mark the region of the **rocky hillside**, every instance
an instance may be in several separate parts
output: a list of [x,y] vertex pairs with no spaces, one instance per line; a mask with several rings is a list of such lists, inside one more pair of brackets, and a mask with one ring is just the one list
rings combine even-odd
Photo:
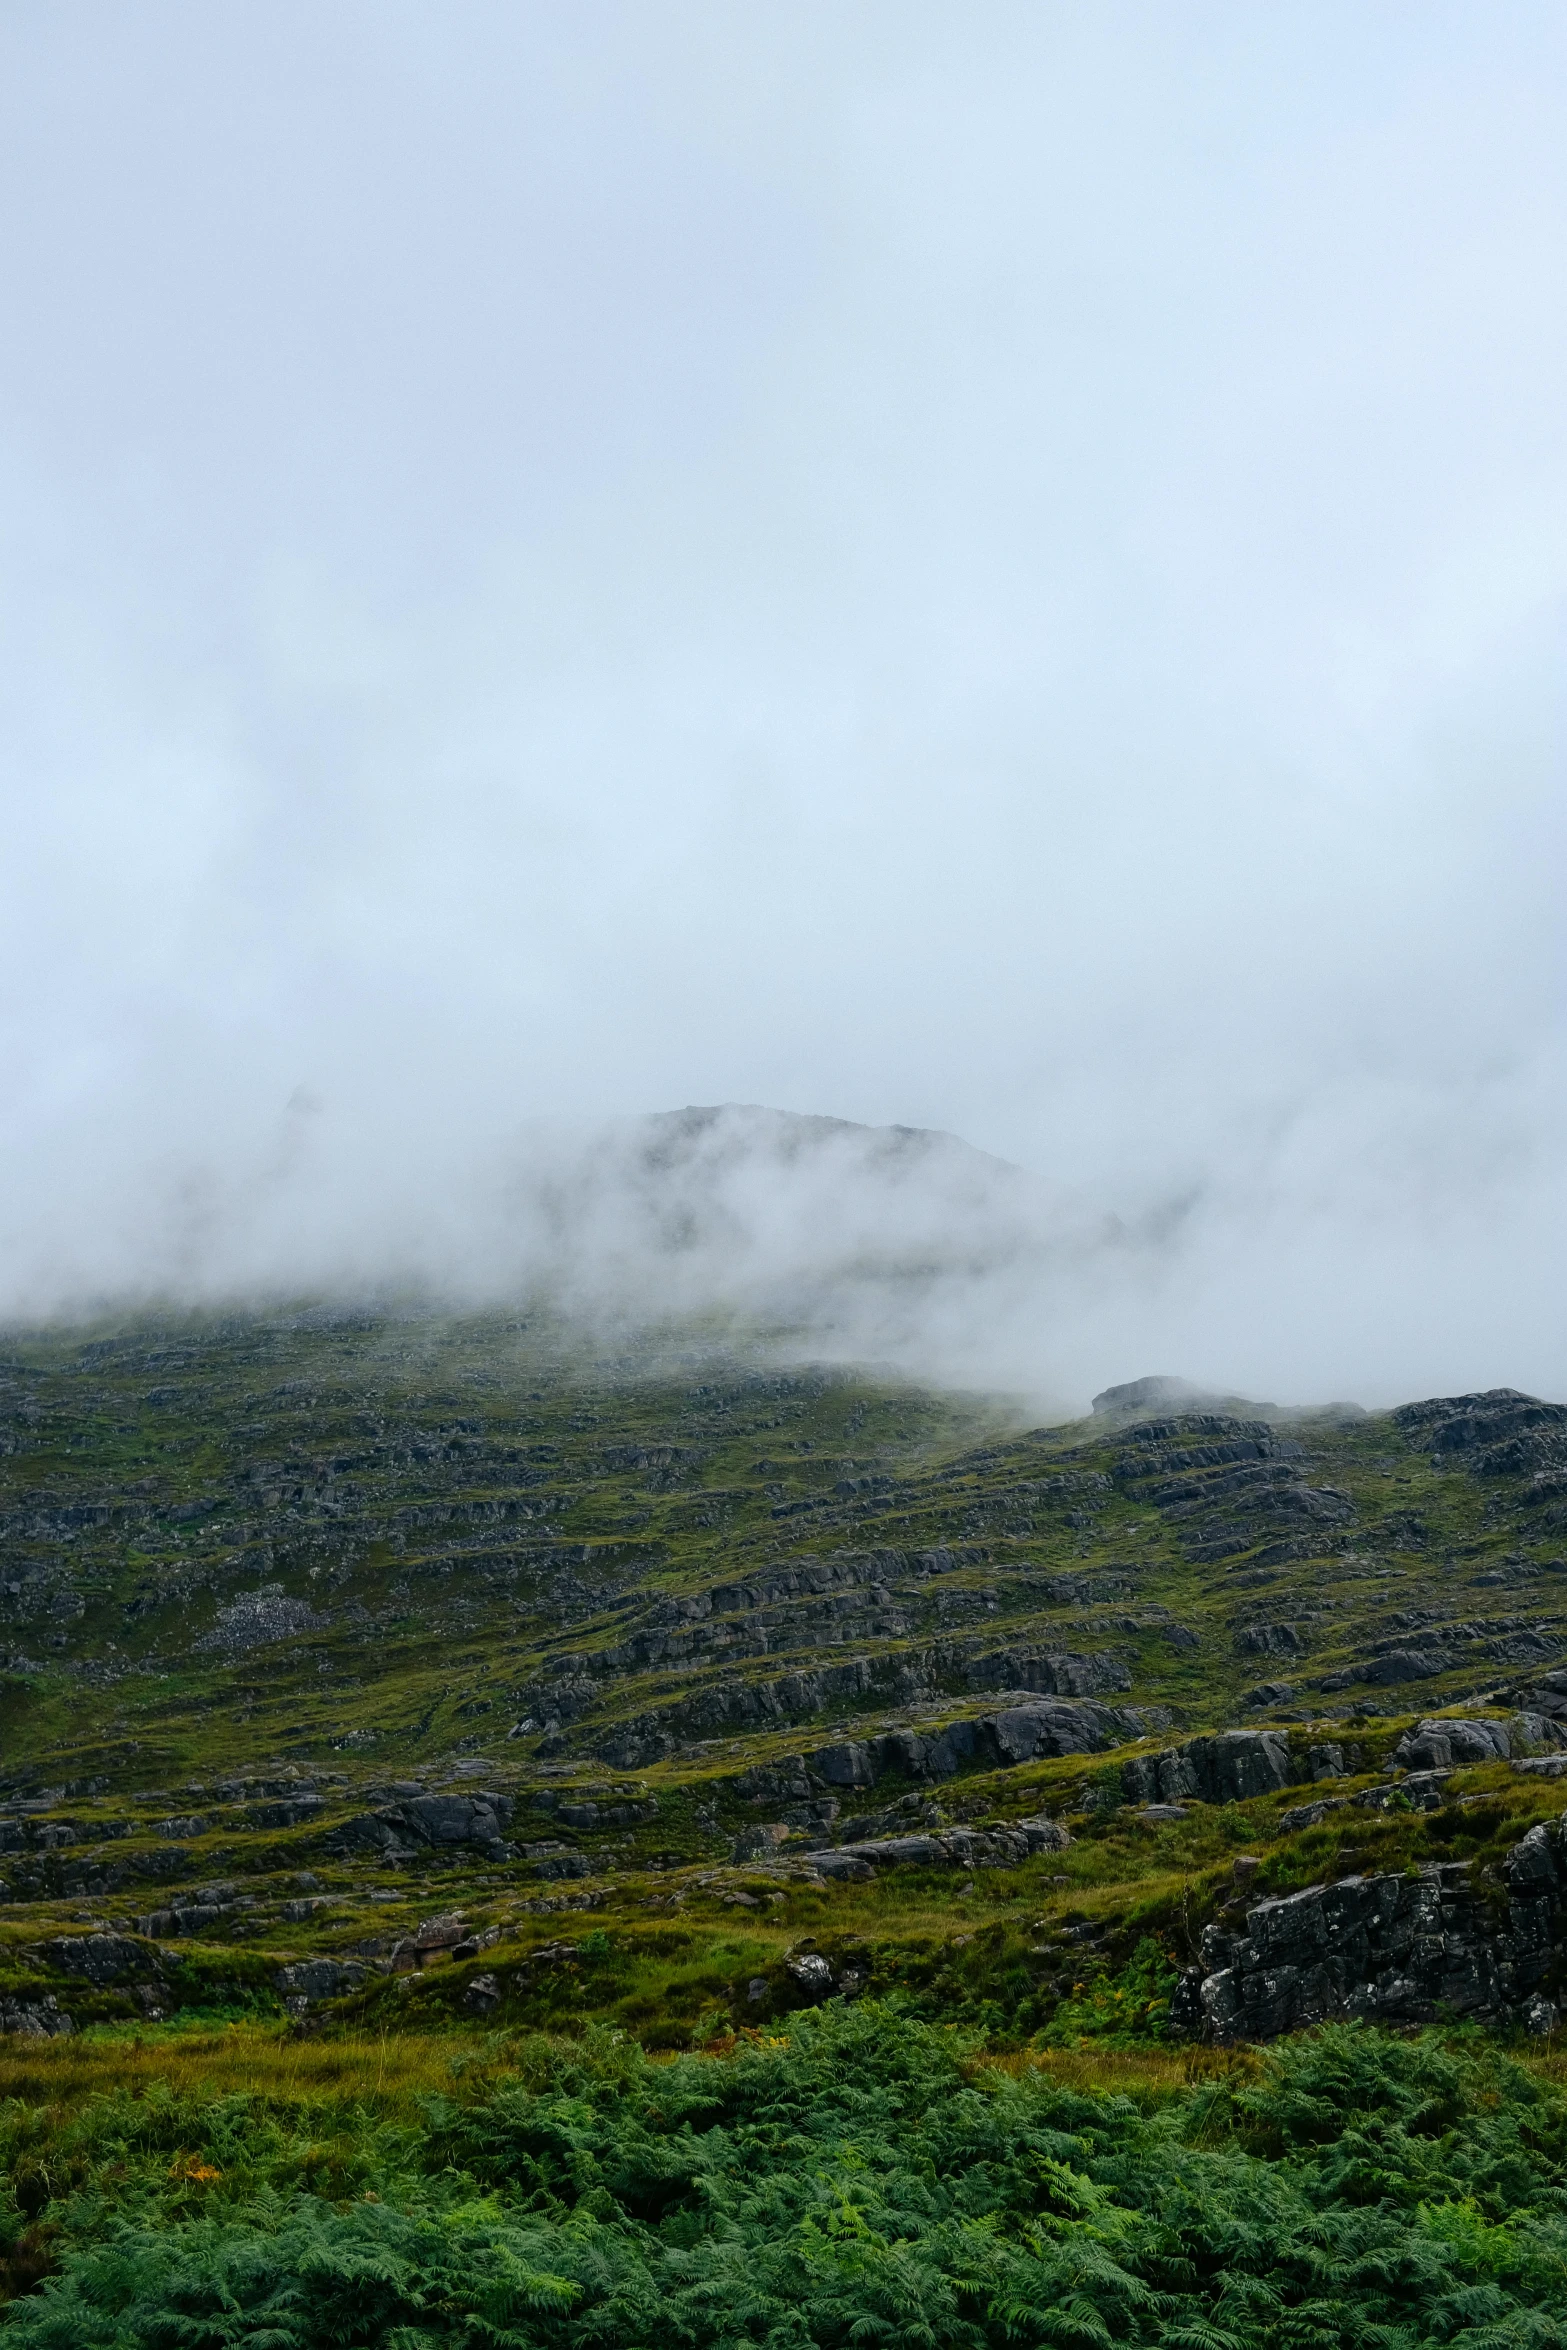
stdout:
[[[690,2032],[886,1971],[958,1992],[993,1935],[1014,2023],[1040,2025],[1075,1996],[1058,1954],[1105,1980],[1151,1937],[1217,2037],[1245,2028],[1250,1992],[1202,1993],[1237,1932],[1234,1840],[1248,1843],[1248,1893],[1285,1892],[1379,1862],[1494,1871],[1550,1809],[1552,1756],[1567,1689],[1567,1408],[1504,1390],[1371,1413],[1286,1411],[1149,1380],[1108,1391],[1078,1424],[1026,1430],[995,1405],[724,1350],[687,1332],[608,1360],[586,1356],[550,1321],[304,1312],[12,1336],[0,1364],[0,1865],[12,2029],[223,2002],[444,1999],[473,2013],[550,2012],[562,1910],[615,1941],[630,1968],[609,2003],[647,2037]],[[1517,2015],[1553,1991],[1553,1968],[1495,1950],[1469,2008]],[[1459,1712],[1489,1727],[1481,1744],[1433,1763],[1418,1724]],[[683,1913],[689,1980],[673,1962],[647,1920]],[[1353,1985],[1301,1994],[1290,2019],[1358,1997]]]

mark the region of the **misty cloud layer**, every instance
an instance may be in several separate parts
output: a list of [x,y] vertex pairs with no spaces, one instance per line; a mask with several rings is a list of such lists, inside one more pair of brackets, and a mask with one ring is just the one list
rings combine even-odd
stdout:
[[[471,1298],[541,1279],[633,1311],[806,1300],[827,1328],[921,1370],[1080,1400],[1109,1380],[1168,1369],[1274,1396],[1393,1396],[1502,1381],[1565,1393],[1562,586],[1567,546],[1567,32],[1547,6],[856,7],[278,5],[252,13],[21,6],[0,27],[3,721],[0,1312],[28,1315],[112,1297],[431,1285]],[[689,1103],[765,1103],[880,1127],[940,1128],[1026,1174],[931,1150],[893,1184],[881,1141],[841,1137],[800,1164],[753,1122],[647,1199],[639,1116]]]

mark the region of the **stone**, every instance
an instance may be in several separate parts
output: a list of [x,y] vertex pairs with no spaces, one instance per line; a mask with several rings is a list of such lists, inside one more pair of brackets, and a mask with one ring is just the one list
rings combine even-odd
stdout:
[[60,1973],[101,1988],[157,1976],[162,1972],[159,1954],[147,1941],[109,1934],[97,1934],[86,1937],[63,1937],[44,1944],[44,1956]]
[[1552,2006],[1543,1989],[1567,1937],[1567,1828],[1556,1820],[1533,1827],[1506,1855],[1506,1915],[1495,1915],[1462,1862],[1433,1864],[1411,1875],[1352,1876],[1252,1905],[1238,1934],[1215,1922],[1202,1934],[1201,1963],[1181,1977],[1170,2006],[1176,2029],[1223,2044],[1271,2038],[1329,2020],[1357,2017],[1397,2025],[1429,2023],[1451,2016],[1554,2030],[1554,2016],[1539,2026],[1530,2020]]
[[831,1967],[827,1959],[814,1951],[788,1956],[785,1961],[786,1971],[799,1989],[810,1997],[818,1999],[827,1997],[833,1989],[833,1976]]
[[845,1851],[829,1850],[807,1853],[804,1858],[824,1878],[847,1881],[870,1882],[875,1880],[876,1871],[862,1849],[857,1848]]
[[55,1996],[45,1995],[41,2000],[27,2001],[0,1995],[0,2033],[33,2038],[71,2035],[75,2028],[71,2017],[60,2009]]
[[1507,1726],[1491,1720],[1451,1720],[1435,1718],[1422,1721],[1402,1736],[1394,1750],[1393,1761],[1416,1771],[1487,1763],[1511,1758],[1512,1742]]
[[463,1996],[463,2006],[468,2013],[483,2016],[491,2014],[500,2002],[501,1992],[499,1982],[493,1973],[484,1973],[472,1978],[465,1988]]
[[1220,1805],[1278,1792],[1296,1776],[1287,1739],[1278,1732],[1231,1730],[1192,1739],[1162,1754],[1130,1757],[1119,1766],[1127,1801],[1144,1804],[1196,1800]]
[[1071,1842],[1067,1831],[1054,1821],[1042,1817],[998,1825],[982,1831],[947,1827],[938,1832],[861,1840],[847,1847],[807,1851],[805,1861],[825,1877],[868,1880],[877,1868],[906,1866],[1002,1868],[1018,1866],[1036,1853],[1061,1851]]
[[493,1858],[515,1858],[515,1848],[503,1841],[503,1831],[509,1826],[514,1807],[509,1797],[478,1791],[470,1794],[419,1794],[349,1820],[331,1841],[340,1848],[377,1850],[386,1858],[408,1857],[418,1849],[476,1846]]
[[358,1988],[367,1978],[369,1969],[360,1962],[313,1958],[287,1965],[274,1974],[274,1984],[287,2003],[302,2008],[320,2000],[337,1998]]

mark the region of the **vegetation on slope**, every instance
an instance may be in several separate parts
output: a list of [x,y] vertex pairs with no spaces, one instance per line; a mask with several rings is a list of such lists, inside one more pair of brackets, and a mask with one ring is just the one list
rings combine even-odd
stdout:
[[40,2148],[37,2114],[9,2109],[14,2249],[27,2229],[56,2232],[59,2270],[11,2310],[6,2337],[22,2350],[148,2350],[171,2343],[413,2350],[415,2345],[555,2346],[930,2345],[1157,2343],[1195,2350],[1352,2343],[1553,2344],[1567,2336],[1567,2102],[1497,2054],[1336,2028],[1176,2094],[1087,2096],[1034,2067],[1007,2072],[974,2063],[954,2035],[866,2007],[828,2011],[727,2057],[652,2064],[627,2041],[524,2045],[515,2072],[472,2097],[427,2097],[420,2128],[342,2107],[283,2110],[263,2095],[207,2101],[114,2095],[83,2106]]

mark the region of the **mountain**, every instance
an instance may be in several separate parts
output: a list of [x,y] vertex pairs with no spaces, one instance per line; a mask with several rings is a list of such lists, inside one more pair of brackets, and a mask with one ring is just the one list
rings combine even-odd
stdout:
[[[784,1924],[853,1897],[866,1850],[901,1823],[1074,1819],[1069,1897],[1110,1912],[1150,1856],[1089,1832],[1109,1772],[1208,1732],[1268,1730],[1283,1754],[1354,1750],[1370,1771],[1413,1717],[1459,1706],[1548,1720],[1567,1640],[1567,1408],[1504,1390],[1367,1415],[1345,1406],[1287,1415],[1148,1379],[1105,1391],[1084,1421],[1024,1430],[996,1407],[835,1366],[791,1365],[686,1325],[595,1355],[575,1326],[544,1313],[453,1318],[323,1308],[12,1334],[4,1366],[1,1822],[10,1949],[64,1948],[76,1929],[178,1951],[186,1985],[244,1982],[266,1997],[289,1978],[364,1992],[391,1950],[374,1903],[407,1892],[516,1930],[567,1905],[620,1916],[684,1902],[759,1851],[785,1872],[768,1890]],[[1201,1875],[1224,1840],[1210,1819],[1154,1824],[1159,1867]],[[723,1118],[669,1124],[661,1149],[723,1166]],[[1303,1831],[1248,1813],[1248,1834],[1298,1874]],[[1348,1811],[1310,1865],[1367,1849],[1366,1814]],[[75,2020],[132,2012],[129,1980],[79,1994]],[[698,2026],[704,1991],[656,2019],[677,2040]],[[1499,1819],[1539,1796],[1539,1781],[1515,1778]]]

